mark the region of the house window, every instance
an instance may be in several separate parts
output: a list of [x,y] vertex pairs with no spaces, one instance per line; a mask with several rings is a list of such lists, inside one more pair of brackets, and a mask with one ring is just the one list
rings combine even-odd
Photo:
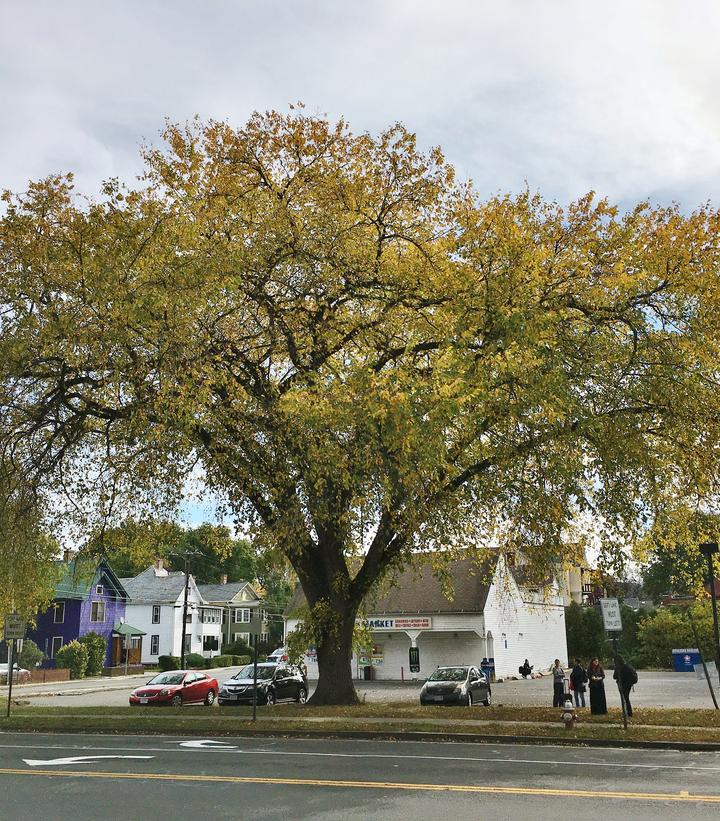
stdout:
[[59,624],[64,623],[65,615],[65,601],[61,602],[56,602],[54,610],[54,623]]
[[150,655],[159,655],[159,635],[151,635],[150,642]]
[[219,650],[219,641],[217,636],[203,636],[203,651],[209,652]]
[[203,623],[208,624],[216,624],[220,623],[220,617],[221,611],[217,609],[213,608],[211,609],[203,609],[201,612],[201,619]]
[[152,607],[152,624],[159,624],[161,616],[161,608],[158,604]]
[[270,636],[268,632],[262,632],[260,635],[260,643],[264,644],[268,644]]
[[94,601],[91,605],[91,622],[105,622],[105,601]]
[[185,623],[187,624],[191,624],[193,619],[192,614],[189,610],[186,614],[185,619]]
[[239,608],[234,611],[234,619],[235,623],[249,623],[251,620],[251,613],[250,608]]
[[244,643],[249,645],[250,639],[250,633],[233,633],[233,642],[241,641]]
[[52,642],[50,654],[50,658],[55,658],[57,652],[63,644],[63,636],[56,636],[52,638]]
[[262,622],[266,622],[268,617],[268,614],[266,610],[262,609],[261,609],[260,613],[260,617]]
[[104,586],[100,584],[97,584],[95,588],[95,593],[98,595],[104,595]]

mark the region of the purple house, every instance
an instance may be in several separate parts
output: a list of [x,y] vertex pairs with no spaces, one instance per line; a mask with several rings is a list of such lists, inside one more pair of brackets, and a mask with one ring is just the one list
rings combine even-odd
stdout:
[[64,564],[64,573],[56,586],[53,601],[47,610],[37,615],[35,628],[28,631],[28,638],[32,639],[46,655],[45,666],[55,666],[55,654],[61,646],[90,632],[94,632],[106,638],[107,644],[105,667],[121,663],[118,641],[113,641],[115,627],[124,621],[127,593],[105,559],[93,560],[76,558]]

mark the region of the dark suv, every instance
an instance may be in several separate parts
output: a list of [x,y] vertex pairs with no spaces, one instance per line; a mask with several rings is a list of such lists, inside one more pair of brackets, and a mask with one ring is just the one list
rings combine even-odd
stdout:
[[[306,703],[308,690],[306,678],[298,668],[285,662],[266,662],[257,664],[257,703],[271,705],[281,701],[295,701],[302,704]],[[248,664],[232,677],[223,683],[220,689],[218,700],[220,706],[253,702],[253,664]]]

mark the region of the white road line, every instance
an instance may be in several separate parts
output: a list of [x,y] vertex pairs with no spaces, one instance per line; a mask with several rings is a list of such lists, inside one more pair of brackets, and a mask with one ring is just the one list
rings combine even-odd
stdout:
[[[606,762],[590,761],[539,759],[521,759],[501,757],[451,756],[372,753],[352,753],[245,749],[213,748],[203,748],[202,753],[219,753],[237,755],[253,755],[364,759],[469,762],[507,764],[548,765],[599,767],[623,769],[674,770],[705,772],[720,772],[720,767],[684,765]],[[198,748],[191,749],[120,747],[101,747],[78,745],[74,746],[56,745],[52,746],[40,745],[0,745],[0,749],[41,749],[45,750],[58,749],[81,750],[183,753],[196,752]],[[173,743],[181,744],[179,740]]]

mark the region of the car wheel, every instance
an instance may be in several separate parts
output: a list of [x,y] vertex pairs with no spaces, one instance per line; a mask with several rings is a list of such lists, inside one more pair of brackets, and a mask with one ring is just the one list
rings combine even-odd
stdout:
[[307,700],[307,693],[304,687],[299,687],[297,701],[300,704],[305,704]]
[[268,690],[266,697],[266,704],[269,706],[273,706],[276,702],[276,698],[275,694],[273,690]]
[[483,705],[487,707],[491,706],[491,693],[489,689],[486,696],[486,698],[482,701]]
[[171,702],[171,706],[175,707],[179,707],[182,706],[183,702],[182,696],[181,694],[177,694],[172,697]]
[[215,699],[215,694],[214,690],[210,689],[207,694],[206,693],[205,702],[204,700],[205,705],[210,706],[214,703]]
[[473,700],[472,693],[468,691],[467,695],[467,699],[466,703],[468,707],[472,707],[473,705]]

